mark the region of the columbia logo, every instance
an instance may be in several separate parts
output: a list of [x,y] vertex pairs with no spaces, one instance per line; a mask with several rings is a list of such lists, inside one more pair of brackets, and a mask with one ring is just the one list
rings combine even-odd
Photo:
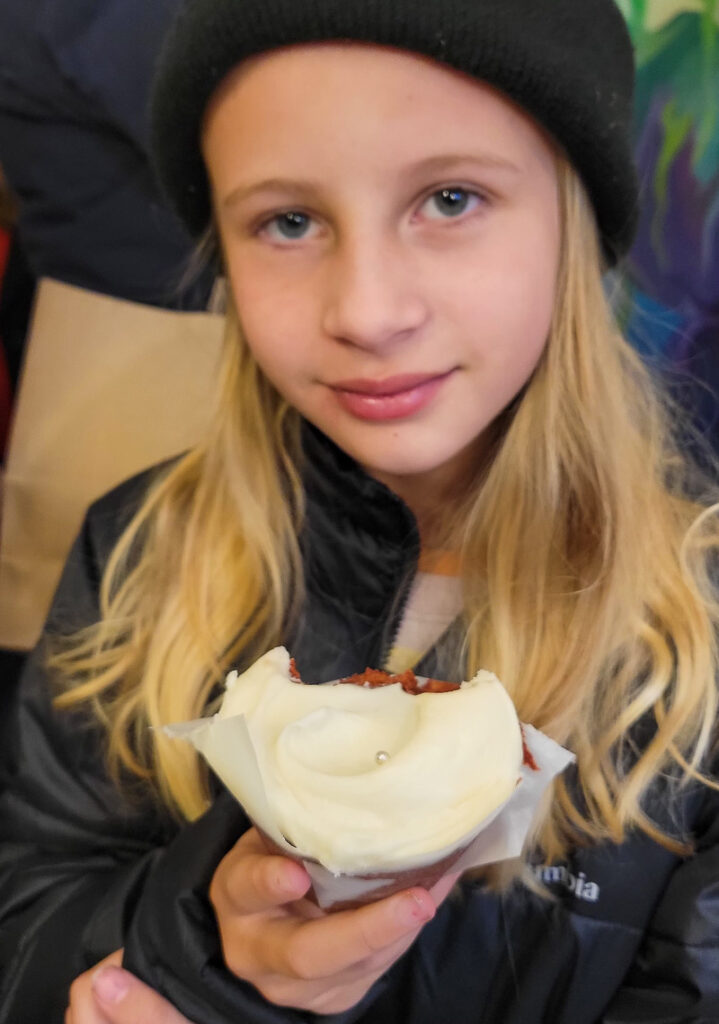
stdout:
[[576,875],[569,871],[565,865],[539,865],[534,868],[536,876],[545,886],[556,885],[561,885],[574,895],[578,899],[596,904],[600,895],[600,887],[596,882],[588,881],[584,873],[580,872]]

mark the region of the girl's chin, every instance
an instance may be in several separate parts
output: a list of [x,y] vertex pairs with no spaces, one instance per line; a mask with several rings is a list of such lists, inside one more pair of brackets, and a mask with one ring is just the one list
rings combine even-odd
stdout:
[[484,434],[484,430],[475,433],[470,429],[465,432],[459,432],[456,416],[431,416],[393,420],[363,421],[345,413],[337,415],[337,409],[304,410],[302,414],[349,456],[356,460],[371,475],[381,479],[385,476],[412,477],[434,474],[455,462],[464,472],[475,459],[474,448]]
[[411,478],[415,480],[422,477],[431,478],[451,465],[463,449],[451,450],[444,450],[432,452],[427,444],[415,452],[408,451],[405,444],[394,456],[387,445],[365,446],[355,446],[351,449],[340,441],[335,442],[359,462],[368,474],[387,483],[392,479]]

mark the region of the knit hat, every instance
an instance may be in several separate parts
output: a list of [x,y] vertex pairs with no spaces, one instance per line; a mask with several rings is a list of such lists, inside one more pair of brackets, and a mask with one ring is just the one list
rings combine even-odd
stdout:
[[632,155],[631,129],[634,76],[633,49],[626,25],[613,0],[184,0],[160,55],[151,102],[153,158],[162,183],[174,207],[195,236],[208,226],[211,214],[209,185],[199,145],[202,117],[213,92],[231,69],[249,56],[287,45],[332,40],[352,40],[394,47],[422,54],[493,85],[520,105],[555,138],[581,176],[593,204],[607,260],[612,265],[630,248],[638,218],[638,183]]

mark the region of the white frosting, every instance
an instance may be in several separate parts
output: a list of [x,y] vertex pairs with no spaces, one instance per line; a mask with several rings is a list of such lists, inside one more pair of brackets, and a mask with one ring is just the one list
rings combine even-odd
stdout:
[[[289,678],[289,653],[278,647],[262,657],[242,675],[231,672],[218,720],[243,716],[255,753],[269,809],[280,831],[307,857],[314,857],[332,871],[351,872],[389,868],[448,849],[473,832],[511,796],[517,784],[523,758],[521,731],[512,701],[497,678],[485,670],[453,692],[415,696],[404,692],[399,684],[372,689],[353,685],[301,685]],[[387,752],[389,758],[376,760],[379,751]],[[204,750],[212,764],[211,749]]]

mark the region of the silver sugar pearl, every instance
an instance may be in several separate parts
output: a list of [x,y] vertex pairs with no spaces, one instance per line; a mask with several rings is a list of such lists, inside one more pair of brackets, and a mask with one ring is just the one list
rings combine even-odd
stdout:
[[391,756],[387,751],[381,750],[375,754],[375,760],[378,764],[382,764],[387,762]]

